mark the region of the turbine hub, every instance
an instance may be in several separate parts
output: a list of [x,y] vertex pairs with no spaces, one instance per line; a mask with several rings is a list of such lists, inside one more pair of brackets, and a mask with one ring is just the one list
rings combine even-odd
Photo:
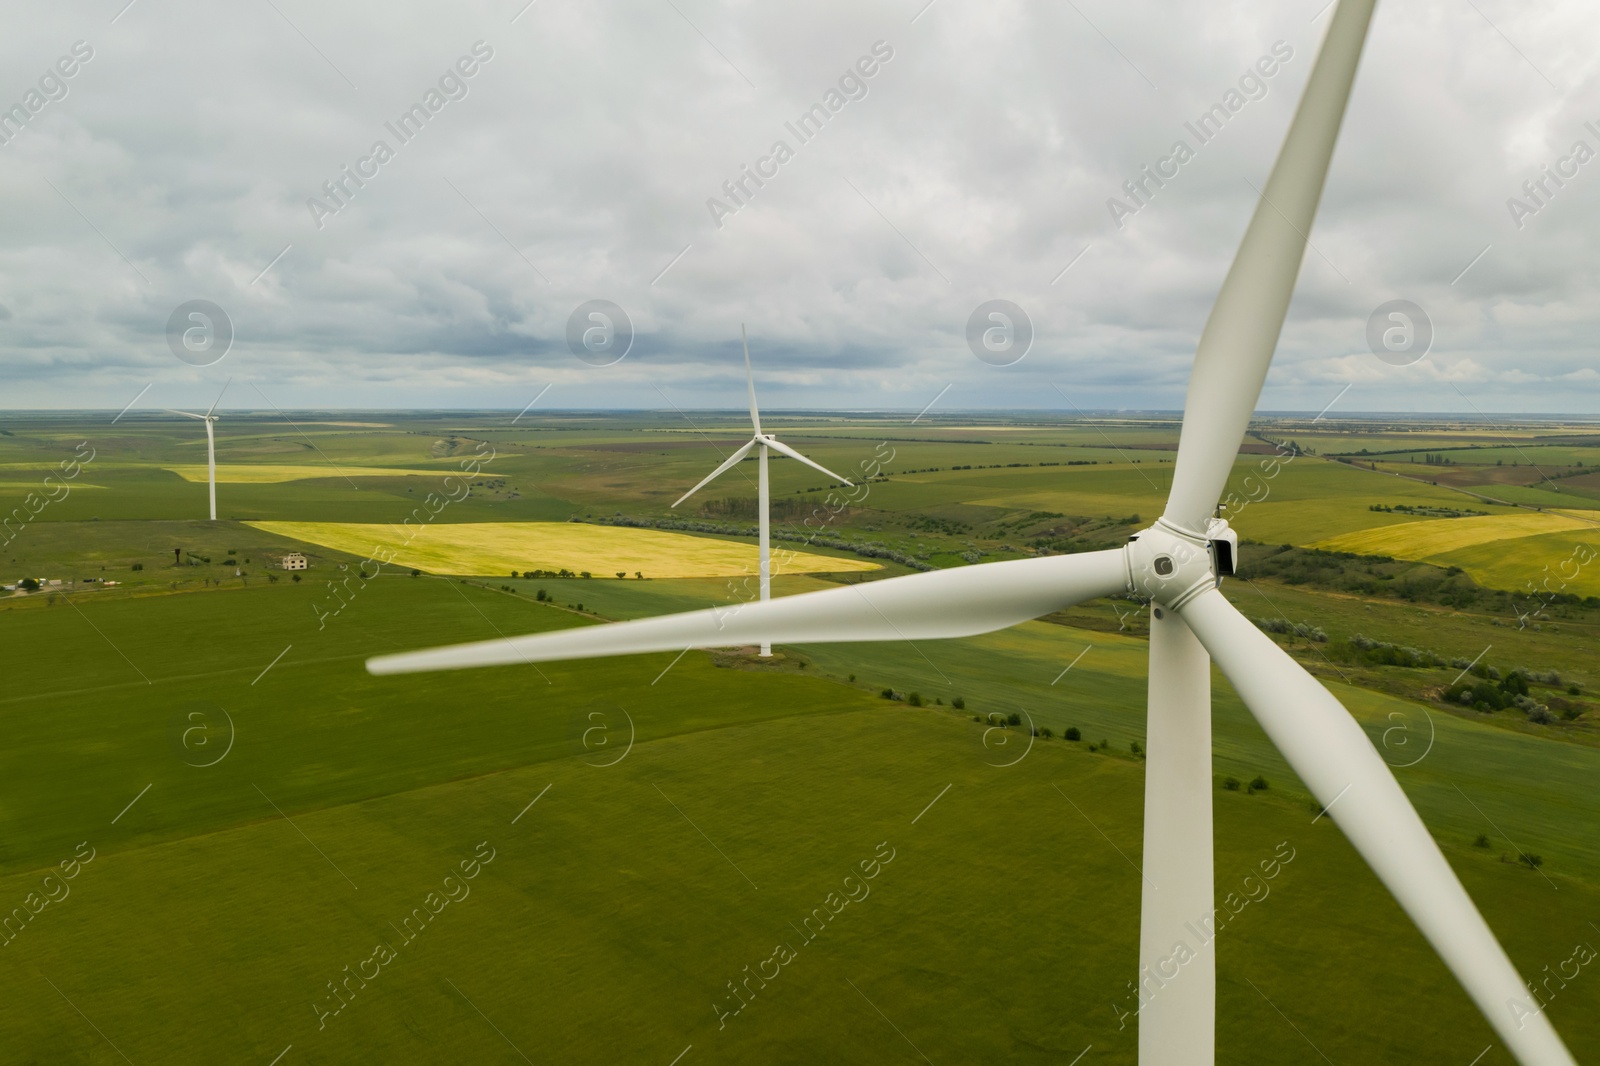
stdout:
[[1129,575],[1129,590],[1175,611],[1196,594],[1220,584],[1221,575],[1232,574],[1238,538],[1224,520],[1214,519],[1207,530],[1209,538],[1201,538],[1168,524],[1165,519],[1158,519],[1156,524],[1133,535],[1125,549]]

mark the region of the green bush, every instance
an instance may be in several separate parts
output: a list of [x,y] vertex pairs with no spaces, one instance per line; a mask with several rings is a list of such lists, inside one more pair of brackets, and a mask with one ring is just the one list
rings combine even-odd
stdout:
[[1237,778],[1229,776],[1224,780],[1223,785],[1224,789],[1231,791],[1236,791],[1240,789],[1241,783]]
[[1007,717],[1007,723],[1012,726],[1021,725],[1021,715],[1015,712],[1011,712]]
[[950,705],[955,709],[960,710],[964,710],[966,706],[965,701],[963,697],[954,697]]
[[894,691],[890,688],[884,688],[880,694],[882,699],[893,700],[895,697]]
[[907,697],[907,701],[910,706],[919,707],[923,705],[921,695],[915,692],[911,692]]
[[1474,846],[1481,848],[1490,848],[1490,841],[1487,834],[1479,833],[1474,841]]
[[1065,730],[1063,735],[1066,740],[1071,741],[1079,741],[1081,738],[1081,731],[1076,727],[1070,727]]
[[1250,782],[1249,787],[1251,791],[1264,791],[1269,789],[1269,783],[1264,777],[1259,775]]

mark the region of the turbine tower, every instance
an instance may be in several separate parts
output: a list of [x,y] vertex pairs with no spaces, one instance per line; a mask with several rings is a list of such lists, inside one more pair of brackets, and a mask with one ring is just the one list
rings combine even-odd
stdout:
[[[1192,937],[1184,924],[1213,914],[1209,662],[1213,659],[1291,767],[1405,910],[1522,1066],[1573,1066],[1573,1060],[1384,762],[1356,721],[1321,684],[1226,600],[1217,586],[1233,569],[1237,536],[1214,514],[1270,365],[1299,270],[1375,1],[1341,0],[1276,162],[1197,346],[1169,500],[1162,517],[1120,549],[985,564],[900,577],[759,603],[370,658],[367,669],[382,674],[722,646],[756,640],[794,642],[910,640],[968,636],[1007,627],[1097,597],[1132,592],[1152,602],[1140,974]],[[1139,1011],[1139,1060],[1145,1066],[1210,1066],[1214,1061],[1215,959],[1204,946]]]
[[208,448],[209,517],[212,522],[217,520],[216,503],[216,473],[214,423],[221,417],[213,414],[227,388],[231,383],[231,377],[211,407],[204,415],[170,409],[166,409],[168,413],[179,415],[184,417],[202,420],[205,424]]
[[[753,448],[760,447],[758,480],[760,601],[770,601],[770,497],[768,467],[768,453],[770,449],[797,460],[849,486],[848,480],[828,470],[776,439],[775,435],[762,433],[745,330],[741,323],[741,337],[744,345],[750,413],[753,429],[753,438],[730,456],[710,474],[672,504],[674,508],[746,457]],[[771,656],[771,641],[761,640],[760,656]]]

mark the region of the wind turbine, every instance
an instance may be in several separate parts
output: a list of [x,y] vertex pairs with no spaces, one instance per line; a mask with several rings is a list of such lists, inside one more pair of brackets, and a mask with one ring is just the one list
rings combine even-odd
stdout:
[[[770,449],[797,460],[848,486],[850,482],[777,440],[774,434],[762,434],[745,329],[741,323],[741,335],[746,363],[750,413],[753,429],[752,439],[733,453],[709,475],[672,504],[673,509],[746,457],[753,448],[760,447],[758,480],[760,601],[770,601],[770,498],[768,468],[768,453]],[[764,657],[772,655],[770,641],[762,639],[759,654]]]
[[[951,638],[997,630],[1093,598],[1133,591],[1152,603],[1139,980],[1194,936],[1185,925],[1214,915],[1209,661],[1214,660],[1283,756],[1426,937],[1513,1054],[1525,1066],[1572,1066],[1573,1060],[1366,734],[1333,695],[1224,598],[1217,585],[1233,568],[1236,534],[1214,514],[1271,362],[1299,270],[1375,0],[1341,0],[1267,184],[1198,343],[1171,490],[1163,516],[1120,549],[976,565],[803,594],[780,600],[372,658],[367,669],[380,674],[722,646],[756,640],[800,643]],[[1215,957],[1208,942],[1150,997],[1139,1013],[1139,1057],[1144,1066],[1209,1066],[1214,1060]]]
[[220,416],[215,416],[214,412],[227,388],[231,383],[231,377],[208,411],[203,415],[169,409],[165,409],[169,413],[204,421],[207,436],[208,452],[209,507],[210,521],[217,521],[216,504],[216,473],[214,424]]

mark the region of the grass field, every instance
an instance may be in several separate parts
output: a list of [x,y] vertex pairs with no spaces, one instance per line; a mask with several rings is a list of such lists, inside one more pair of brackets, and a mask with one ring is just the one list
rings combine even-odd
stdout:
[[[1139,604],[1104,600],[969,640],[782,647],[772,659],[703,651],[383,678],[364,673],[368,655],[727,603],[731,577],[754,572],[750,467],[687,515],[667,506],[733,441],[737,417],[546,415],[313,415],[292,430],[270,415],[231,415],[218,434],[223,468],[308,471],[311,479],[224,483],[220,523],[203,522],[204,487],[173,474],[196,454],[188,426],[131,416],[114,426],[61,415],[7,422],[0,443],[0,500],[8,508],[87,436],[98,451],[74,492],[13,527],[4,553],[15,573],[67,579],[61,590],[0,598],[0,642],[13,666],[0,697],[0,917],[1,1059],[27,1063],[766,1062],[1127,1063],[1137,1058],[1128,987],[1137,957],[1147,642]],[[1593,709],[1600,614],[1553,604],[1538,629],[1480,607],[1348,592],[1245,574],[1222,589],[1249,616],[1315,625],[1328,640],[1277,638],[1343,701],[1386,760],[1521,971],[1533,977],[1600,939],[1600,716]],[[1217,940],[1219,1063],[1510,1062],[1488,1026],[1330,820],[1320,813],[1221,676],[1213,674],[1218,894],[1282,846],[1295,858]],[[841,473],[893,450],[883,474],[849,499],[794,462],[773,464],[778,530],[815,539],[802,566],[783,565],[774,596],[908,572],[1119,543],[1160,512],[1177,434],[1169,419],[924,421],[796,416],[783,436]],[[1483,427],[1322,421],[1261,425],[1262,434],[1316,448],[1261,480],[1267,446],[1240,455],[1229,490],[1256,496],[1234,518],[1243,536],[1272,545],[1367,537],[1391,556],[1416,545],[1516,592],[1588,523],[1486,504],[1454,487],[1395,476],[1401,466],[1544,494]],[[1572,684],[1577,718],[1538,722],[1513,709],[1487,714],[1433,700],[1459,669],[1361,665],[1339,655],[1356,633],[1495,668],[1561,672],[1534,692],[1552,702]],[[343,607],[330,615],[327,579],[388,541],[459,458],[493,449],[494,459],[378,578],[343,582]],[[1600,1057],[1600,977],[1587,968],[1557,991],[1548,1012],[1581,1062]],[[864,859],[888,854],[860,897],[809,936],[800,924]],[[1504,428],[1574,468],[1590,454],[1572,426]],[[613,514],[725,530],[718,535],[597,524]],[[562,568],[653,580],[511,579],[510,571]],[[777,976],[732,993],[780,943],[795,955]],[[1371,505],[1488,510],[1491,516],[1424,520]],[[268,565],[296,548],[314,559],[299,583]],[[1052,737],[971,719],[1022,712]],[[93,851],[67,882],[57,864]],[[1262,775],[1267,791],[1223,787]]]
[[[759,571],[759,553],[748,544],[647,529],[549,522],[441,523],[401,528],[386,524],[262,522],[247,524],[279,536],[329,547],[353,555],[376,559],[379,551],[389,552],[395,565],[441,574],[502,575],[514,570],[563,570],[612,577],[617,571],[630,578],[641,572],[648,577],[734,577]],[[780,572],[859,572],[881,569],[876,563],[786,550],[780,546],[773,554],[773,570]]]

